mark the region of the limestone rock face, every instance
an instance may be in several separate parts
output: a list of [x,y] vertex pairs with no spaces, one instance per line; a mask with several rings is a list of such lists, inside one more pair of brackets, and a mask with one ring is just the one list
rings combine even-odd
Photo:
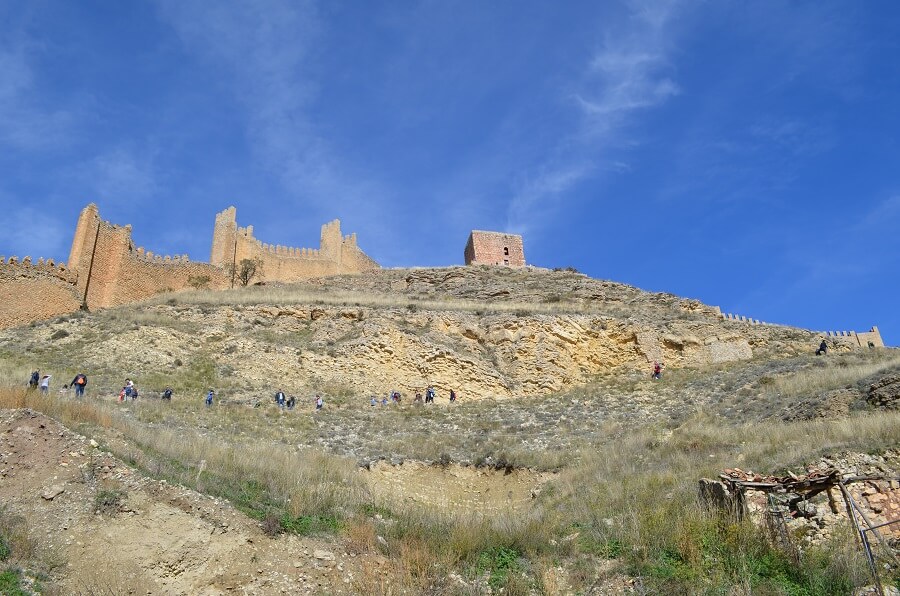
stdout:
[[786,421],[807,420],[819,418],[826,419],[839,419],[848,415],[852,404],[862,397],[855,389],[843,388],[826,392],[813,398],[801,400],[785,408],[781,418]]
[[894,409],[900,408],[900,375],[892,375],[880,379],[871,385],[866,400],[873,406]]
[[[745,360],[761,354],[788,356],[807,352],[815,346],[814,333],[785,327],[757,326],[721,319],[716,309],[668,294],[656,294],[574,273],[505,268],[489,270],[473,267],[430,270],[381,270],[365,276],[342,276],[275,288],[248,289],[220,299],[214,294],[182,299],[175,293],[171,299],[73,318],[68,321],[0,332],[0,345],[50,344],[65,351],[66,359],[91,370],[127,371],[126,376],[190,373],[226,382],[233,396],[258,399],[280,389],[299,397],[321,391],[330,396],[382,396],[394,389],[407,397],[432,385],[443,402],[453,389],[461,400],[534,396],[570,389],[611,371],[629,370],[649,375],[654,360],[670,369]],[[50,342],[50,336],[64,326],[68,336]]]

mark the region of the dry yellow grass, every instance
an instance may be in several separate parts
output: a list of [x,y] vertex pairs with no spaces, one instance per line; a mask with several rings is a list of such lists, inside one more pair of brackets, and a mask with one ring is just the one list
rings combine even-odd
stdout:
[[785,376],[777,377],[769,386],[769,392],[793,396],[804,394],[811,394],[845,387],[849,386],[862,379],[900,366],[900,355],[891,358],[875,362],[868,362],[850,363],[842,362],[837,365],[828,360],[822,360],[824,365]]
[[313,291],[287,286],[264,286],[215,291],[209,290],[193,290],[161,295],[147,300],[143,304],[164,304],[175,300],[178,304],[228,306],[274,305],[323,305],[345,307],[401,308],[416,308],[426,310],[502,313],[526,312],[539,314],[582,313],[599,313],[603,309],[563,301],[548,303],[524,302],[490,302],[447,298],[439,300],[418,300],[402,294],[386,295],[340,290]]
[[[722,528],[720,522],[696,505],[696,480],[736,464],[759,471],[775,471],[813,461],[822,454],[843,451],[875,452],[900,445],[900,412],[884,412],[857,415],[841,420],[819,420],[791,423],[771,422],[726,426],[719,419],[700,413],[676,429],[655,425],[628,428],[611,426],[594,443],[570,455],[573,463],[557,481],[549,483],[531,511],[514,515],[470,516],[451,511],[389,510],[390,504],[375,502],[358,480],[351,462],[315,452],[296,453],[274,439],[231,444],[184,429],[167,431],[126,416],[106,403],[48,398],[19,389],[0,390],[0,407],[29,407],[48,413],[69,425],[116,429],[134,448],[122,454],[149,468],[157,455],[180,463],[198,488],[210,487],[222,480],[240,488],[249,480],[266,485],[266,498],[278,501],[294,516],[344,511],[347,519],[345,533],[351,548],[360,552],[379,550],[389,556],[386,570],[371,569],[372,593],[391,594],[428,589],[453,570],[471,577],[480,573],[511,593],[562,585],[546,564],[536,566],[530,577],[517,557],[537,562],[582,555],[623,557],[636,573],[651,573],[677,555],[677,565],[688,577],[656,579],[659,590],[718,586],[736,593],[752,584],[745,578],[759,561],[773,555],[753,526]],[[837,586],[856,585],[866,579],[850,537],[837,536],[818,564],[797,572],[797,577],[821,577]],[[737,567],[710,564],[709,540],[727,540],[728,555]],[[382,522],[361,513],[373,505],[386,514]],[[377,536],[385,537],[387,546],[380,545]],[[753,580],[773,582],[777,579],[763,577]],[[866,373],[862,366],[852,374]]]

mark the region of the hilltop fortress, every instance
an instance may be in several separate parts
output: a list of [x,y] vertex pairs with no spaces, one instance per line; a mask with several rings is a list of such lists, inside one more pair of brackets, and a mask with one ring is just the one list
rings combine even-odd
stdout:
[[297,248],[266,244],[253,237],[253,227],[237,227],[236,208],[230,207],[216,215],[210,263],[191,262],[186,255],[158,255],[134,245],[131,225],[121,226],[102,220],[96,204],[90,204],[82,210],[77,223],[67,266],[43,259],[33,262],[31,258],[0,257],[0,328],[15,326],[75,311],[81,308],[95,309],[130,303],[161,293],[193,288],[225,289],[234,286],[232,265],[244,259],[258,259],[263,265],[261,275],[254,281],[291,282],[307,278],[346,273],[356,273],[378,269],[379,265],[358,248],[355,234],[342,237],[339,220],[322,225],[319,249]]
[[[322,225],[319,248],[298,248],[264,243],[253,236],[253,226],[238,227],[235,207],[229,207],[216,215],[209,263],[190,261],[186,255],[159,255],[133,244],[131,225],[121,226],[102,220],[96,204],[88,204],[78,218],[67,266],[50,260],[0,256],[0,329],[22,325],[80,310],[112,307],[142,300],[158,294],[191,288],[219,290],[236,286],[234,264],[250,258],[262,264],[261,272],[253,282],[294,282],[310,278],[375,271],[381,267],[358,247],[356,234],[342,235],[338,219]],[[467,264],[503,265],[514,268],[526,267],[521,236],[496,232],[473,231],[466,246],[465,259]],[[877,326],[865,332],[842,331],[819,332],[833,345],[843,345],[850,348],[884,347]],[[768,324],[748,317],[723,313],[716,307],[708,307],[713,315],[729,323],[752,326]]]

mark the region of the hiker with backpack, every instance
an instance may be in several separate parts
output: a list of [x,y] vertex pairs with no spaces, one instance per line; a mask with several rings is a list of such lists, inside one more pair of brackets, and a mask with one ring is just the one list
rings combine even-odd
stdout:
[[169,387],[167,387],[162,394],[161,398],[165,400],[171,401],[173,390]]
[[40,374],[39,370],[36,370],[31,373],[31,376],[28,385],[30,389],[37,389],[39,385],[40,379]]
[[818,349],[816,350],[815,355],[827,355],[827,351],[828,347],[825,339],[822,339],[822,340]]
[[87,378],[85,374],[81,373],[78,373],[69,385],[75,387],[75,397],[83,397],[87,382]]
[[206,407],[210,407],[213,403],[214,391],[211,387],[205,399],[205,403]]

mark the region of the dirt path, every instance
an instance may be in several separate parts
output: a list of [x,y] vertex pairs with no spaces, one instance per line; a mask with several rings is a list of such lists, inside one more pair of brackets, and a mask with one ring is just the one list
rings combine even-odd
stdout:
[[54,579],[64,593],[119,594],[348,594],[365,592],[364,578],[372,578],[386,561],[376,555],[358,556],[346,553],[340,541],[292,537],[267,538],[256,523],[224,502],[181,487],[149,479],[98,448],[90,439],[72,433],[45,415],[27,410],[0,410],[0,500],[7,514],[24,516],[31,539],[40,545],[43,554],[62,563]]

